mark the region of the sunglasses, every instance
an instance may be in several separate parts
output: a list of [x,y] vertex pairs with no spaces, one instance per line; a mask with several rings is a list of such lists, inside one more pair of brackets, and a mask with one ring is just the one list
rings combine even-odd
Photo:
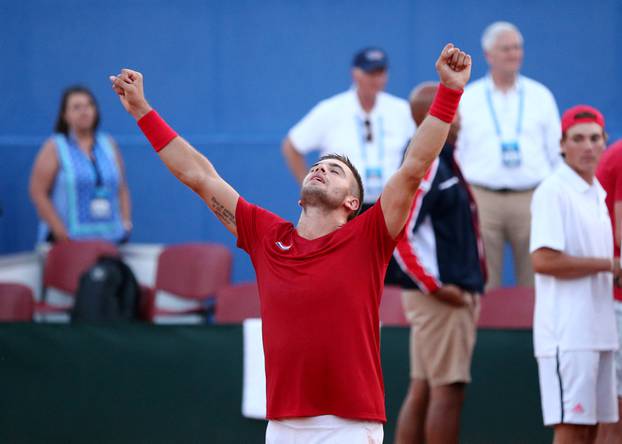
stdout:
[[366,134],[365,133],[365,138],[367,142],[372,142],[373,140],[373,135],[371,126],[371,122],[369,119],[365,119],[364,123]]

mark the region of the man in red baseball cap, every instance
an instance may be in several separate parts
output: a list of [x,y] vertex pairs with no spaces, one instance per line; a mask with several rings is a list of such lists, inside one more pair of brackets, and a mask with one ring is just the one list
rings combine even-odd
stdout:
[[536,304],[534,318],[534,348],[538,363],[542,409],[545,424],[555,428],[555,443],[594,443],[599,423],[613,423],[618,421],[618,408],[616,396],[615,357],[618,341],[613,303],[613,278],[620,274],[620,262],[614,259],[611,227],[605,202],[605,192],[595,175],[598,162],[606,144],[605,122],[601,113],[593,107],[581,105],[569,109],[562,116],[561,150],[564,161],[535,191],[531,205],[532,217],[530,249],[535,277]]
[[[613,144],[603,153],[596,171],[596,176],[607,193],[606,202],[613,230],[614,248],[614,256],[619,261],[622,232],[622,139]],[[615,424],[606,426],[599,430],[599,439],[603,438],[601,442],[622,442],[622,420]],[[614,304],[619,338],[622,333],[622,289],[619,284],[614,287]],[[618,404],[619,411],[622,411],[622,350],[618,349],[616,353],[616,369]]]

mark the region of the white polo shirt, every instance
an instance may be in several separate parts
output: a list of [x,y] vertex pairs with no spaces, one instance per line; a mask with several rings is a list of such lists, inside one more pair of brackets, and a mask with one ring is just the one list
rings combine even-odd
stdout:
[[[318,149],[321,155],[334,153],[347,155],[360,174],[365,190],[365,203],[372,203],[376,201],[387,181],[400,166],[405,148],[415,131],[415,125],[412,119],[408,102],[384,92],[378,94],[374,108],[368,115],[362,109],[355,90],[351,89],[322,101],[318,104],[299,122],[289,131],[289,137],[296,149],[302,154]],[[371,141],[367,140],[368,128],[371,135]]]
[[[552,172],[553,168],[561,159],[559,145],[561,134],[559,112],[552,93],[542,84],[523,76],[519,76],[513,88],[506,92],[497,89],[488,75],[468,85],[463,94],[459,108],[461,127],[456,145],[456,155],[460,163],[465,178],[472,184],[494,189],[508,188],[518,190],[530,189],[535,187]],[[502,142],[518,145],[518,162],[510,165],[504,161]]]
[[[580,350],[615,350],[618,346],[613,301],[613,278],[611,272],[603,272],[580,278],[564,279],[536,273],[535,278],[534,348],[537,357],[554,356],[557,351]],[[534,194],[531,207],[532,215],[530,252],[545,247],[560,251],[572,256],[584,257],[611,258],[613,254],[612,231],[605,201],[606,194],[596,178],[591,186],[563,161],[556,170],[539,185]]]

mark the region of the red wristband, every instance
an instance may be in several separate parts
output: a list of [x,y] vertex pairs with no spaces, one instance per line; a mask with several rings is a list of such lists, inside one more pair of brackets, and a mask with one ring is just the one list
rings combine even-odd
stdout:
[[156,152],[160,151],[178,135],[158,114],[155,110],[151,110],[140,119],[139,119],[137,123],[140,128],[149,141]]
[[437,90],[434,100],[429,110],[429,114],[447,123],[451,123],[453,120],[457,110],[463,90],[458,90],[449,88],[440,83]]

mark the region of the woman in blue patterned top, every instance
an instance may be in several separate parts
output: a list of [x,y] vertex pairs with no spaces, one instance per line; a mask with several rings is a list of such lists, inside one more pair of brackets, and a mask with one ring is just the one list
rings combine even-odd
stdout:
[[81,86],[75,86],[64,90],[55,129],[55,134],[44,143],[34,163],[30,183],[30,195],[41,219],[38,241],[58,241],[68,239],[100,239],[116,242],[126,241],[132,226],[130,198],[125,178],[123,161],[116,143],[110,136],[98,131],[100,118],[97,103],[91,91]]

